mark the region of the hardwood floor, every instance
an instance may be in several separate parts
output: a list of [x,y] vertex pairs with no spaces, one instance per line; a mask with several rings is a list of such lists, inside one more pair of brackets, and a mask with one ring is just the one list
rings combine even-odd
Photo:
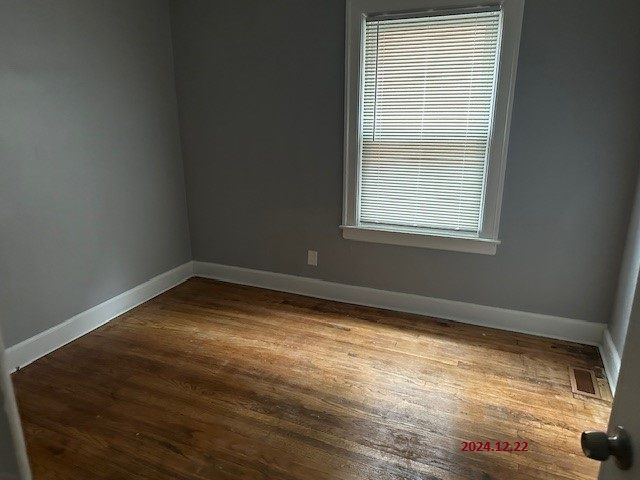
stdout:
[[[611,402],[571,394],[568,366],[602,367],[596,348],[405,314],[194,278],[13,374],[35,479],[385,479],[596,479],[598,464],[582,456],[578,436],[583,429],[605,429]],[[462,441],[528,442],[528,452],[461,452]],[[599,382],[607,388],[600,371]]]

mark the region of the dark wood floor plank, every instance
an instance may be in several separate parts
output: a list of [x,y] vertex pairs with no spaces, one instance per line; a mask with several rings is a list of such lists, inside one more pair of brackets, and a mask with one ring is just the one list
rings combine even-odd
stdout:
[[[99,478],[198,479],[431,479],[596,479],[597,464],[581,456],[578,434],[584,429],[605,429],[610,407],[608,391],[603,400],[572,395],[567,367],[603,368],[596,348],[440,320],[195,278],[128,312],[103,327],[46,356],[13,375],[35,479]],[[462,441],[520,441],[529,441],[529,452],[461,452]]]

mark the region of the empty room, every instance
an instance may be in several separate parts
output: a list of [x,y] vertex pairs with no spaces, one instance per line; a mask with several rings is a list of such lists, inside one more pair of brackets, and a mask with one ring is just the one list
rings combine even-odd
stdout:
[[299,480],[621,480],[640,478],[640,187],[640,2],[625,0],[0,0],[0,479]]

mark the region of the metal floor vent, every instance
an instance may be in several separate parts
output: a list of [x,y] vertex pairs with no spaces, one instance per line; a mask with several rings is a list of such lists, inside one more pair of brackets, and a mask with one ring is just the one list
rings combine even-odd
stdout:
[[573,393],[599,399],[602,398],[599,390],[598,385],[594,371],[582,368],[574,367],[569,367],[570,378],[572,391]]

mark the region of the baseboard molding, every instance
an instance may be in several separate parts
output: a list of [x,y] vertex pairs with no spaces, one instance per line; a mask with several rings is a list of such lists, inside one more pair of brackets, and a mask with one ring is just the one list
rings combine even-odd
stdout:
[[612,393],[615,393],[621,362],[621,358],[608,329],[604,329],[602,341],[599,347],[602,360],[604,365],[605,371]]
[[580,320],[468,303],[330,282],[311,278],[197,261],[181,265],[73,317],[64,322],[7,349],[6,354],[7,367],[12,371],[28,364],[104,324],[118,316],[194,276],[204,277],[229,282],[287,292],[348,303],[417,314],[510,331],[598,346],[600,350],[610,384],[614,390],[621,359],[604,324],[588,322]]
[[74,316],[64,322],[6,349],[6,360],[9,371],[13,371],[28,364],[106,323],[116,317],[181,283],[193,276],[193,262],[190,261],[173,269],[156,276],[147,281],[104,302]]
[[452,320],[460,322],[586,344],[600,346],[606,325],[567,318],[434,298],[417,295],[335,283],[311,278],[204,262],[194,261],[194,275],[224,281],[282,291],[348,303],[411,313]]

